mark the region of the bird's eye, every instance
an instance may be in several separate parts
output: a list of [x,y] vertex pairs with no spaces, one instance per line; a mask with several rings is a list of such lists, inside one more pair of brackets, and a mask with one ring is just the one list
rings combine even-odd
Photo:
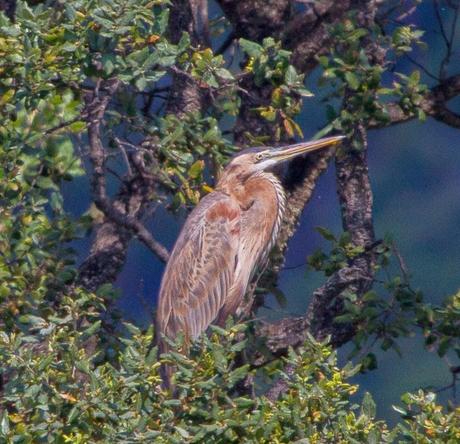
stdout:
[[264,157],[264,153],[258,153],[256,154],[255,155],[255,160],[258,161],[262,160]]

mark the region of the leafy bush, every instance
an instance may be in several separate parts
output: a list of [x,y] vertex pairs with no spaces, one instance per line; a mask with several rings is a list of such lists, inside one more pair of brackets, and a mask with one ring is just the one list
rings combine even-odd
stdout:
[[[433,394],[404,395],[405,406],[398,409],[405,421],[391,431],[382,420],[376,420],[376,406],[367,392],[360,404],[352,400],[359,387],[346,381],[358,370],[349,365],[342,369],[337,367],[336,355],[326,346],[310,339],[298,350],[278,364],[279,369],[257,375],[256,396],[245,393],[237,383],[256,372],[245,365],[235,365],[236,354],[245,347],[245,325],[235,325],[227,330],[214,329],[211,337],[203,336],[189,358],[173,351],[158,359],[156,347],[152,347],[152,329],[142,333],[137,327],[126,323],[109,360],[102,360],[99,351],[88,356],[88,339],[102,333],[100,321],[90,321],[102,306],[100,297],[78,292],[70,297],[64,297],[58,312],[46,318],[30,315],[21,317],[22,332],[0,334],[0,354],[6,379],[0,406],[2,411],[0,431],[2,442],[17,443],[157,442],[162,443],[204,442],[303,443],[330,443],[394,442],[401,437],[406,442],[424,442],[455,443],[460,434],[458,410],[447,413],[437,404]],[[274,403],[263,395],[268,379],[272,380],[284,377],[289,389]],[[159,372],[160,363],[173,364],[176,368],[173,393],[162,390]],[[287,366],[295,370],[287,376],[283,371]],[[80,328],[82,316],[86,318],[85,326]]]

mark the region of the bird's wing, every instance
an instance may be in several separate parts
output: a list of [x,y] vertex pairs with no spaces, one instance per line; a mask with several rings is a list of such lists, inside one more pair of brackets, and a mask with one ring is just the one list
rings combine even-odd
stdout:
[[226,296],[233,283],[238,251],[241,211],[237,203],[223,193],[214,192],[204,198],[191,214],[184,226],[173,250],[164,275],[160,292],[157,316],[158,332],[173,339],[182,331],[187,340],[194,339],[208,327],[216,318],[225,301]]
[[255,273],[262,273],[263,269],[257,268],[267,263],[268,255],[279,231],[282,213],[278,209],[278,199],[274,196],[266,202],[255,201],[247,210],[241,212],[241,230],[240,232],[236,266],[234,276],[233,284],[227,295],[226,301],[219,313],[218,319],[216,323],[219,325],[223,324],[229,315],[239,314],[237,309],[241,308],[241,304],[248,285],[253,279]]

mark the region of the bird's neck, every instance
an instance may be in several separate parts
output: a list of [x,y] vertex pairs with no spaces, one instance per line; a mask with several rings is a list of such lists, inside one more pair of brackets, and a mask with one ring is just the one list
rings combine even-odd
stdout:
[[270,172],[260,171],[247,177],[243,180],[234,180],[234,178],[222,178],[217,185],[216,190],[223,192],[237,200],[240,206],[243,210],[249,208],[256,200],[263,205],[265,200],[268,206],[275,204],[278,211],[283,211],[285,204],[285,194],[282,185],[276,176]]

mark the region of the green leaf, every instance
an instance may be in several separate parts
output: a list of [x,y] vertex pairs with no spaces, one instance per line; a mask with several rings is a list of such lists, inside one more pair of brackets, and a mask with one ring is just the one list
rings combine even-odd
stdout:
[[258,57],[262,54],[263,48],[258,44],[252,41],[244,39],[245,38],[240,38],[239,43],[242,49],[245,53],[251,57],[257,58]]
[[9,434],[10,430],[10,426],[8,416],[8,412],[5,410],[4,409],[2,416],[2,418],[0,422],[0,430],[2,434],[2,435],[6,437]]
[[82,337],[86,338],[92,336],[95,332],[99,330],[101,325],[102,320],[99,320],[95,322],[89,327],[82,332]]
[[178,426],[175,426],[175,430],[185,439],[191,438],[190,437],[190,435],[188,431]]
[[145,77],[140,77],[135,80],[135,84],[136,88],[140,91],[144,91],[146,89],[147,85],[147,81]]
[[312,97],[315,95],[312,92],[305,88],[296,88],[295,91],[303,97]]
[[58,187],[50,177],[45,177],[41,176],[36,179],[36,183],[39,188],[46,189],[51,189],[56,190],[60,189]]
[[364,395],[362,405],[362,410],[364,414],[370,418],[374,418],[376,414],[376,405],[369,392],[366,392]]
[[336,241],[336,237],[334,235],[331,231],[323,227],[319,226],[315,227],[315,228],[317,232],[318,231],[323,238],[330,241]]
[[79,133],[85,130],[86,128],[86,122],[82,121],[76,121],[69,125],[69,129],[74,133]]
[[27,324],[31,324],[35,326],[42,326],[46,325],[46,321],[42,318],[34,315],[28,314],[30,315],[23,315],[19,317],[19,321],[22,323]]
[[227,378],[229,387],[233,387],[237,382],[246,377],[249,371],[249,366],[247,363],[246,365],[239,367],[228,374]]
[[218,76],[223,79],[230,80],[234,80],[234,77],[230,71],[226,69],[222,68],[219,68],[215,71],[217,75]]
[[438,349],[437,351],[439,356],[442,357],[445,355],[451,346],[451,338],[447,336],[444,336],[440,339]]
[[77,405],[73,406],[68,415],[67,418],[68,423],[72,423],[81,413]]
[[292,65],[289,65],[285,73],[285,81],[288,86],[291,86],[298,82],[298,77],[299,77],[295,69]]
[[406,416],[408,412],[404,409],[403,408],[398,406],[392,405],[393,410],[394,410],[402,415]]
[[204,161],[202,160],[196,160],[191,166],[188,171],[189,178],[196,179],[200,177],[204,169]]
[[287,300],[286,296],[281,289],[277,287],[271,286],[269,290],[274,296],[280,308],[286,308],[287,306]]
[[186,50],[190,45],[190,37],[188,33],[187,32],[183,32],[180,40],[177,46],[178,52],[180,53]]
[[352,314],[348,313],[346,314],[340,315],[335,317],[334,320],[335,323],[345,324],[347,323],[351,323],[355,320],[355,316]]
[[253,399],[252,399],[240,397],[239,398],[235,398],[233,401],[239,409],[240,408],[244,409],[254,406],[255,402]]
[[317,58],[319,62],[322,67],[327,68],[329,64],[329,58],[326,56],[321,56]]
[[348,70],[345,74],[345,77],[346,81],[351,89],[356,90],[358,89],[360,85],[360,81],[358,77],[353,72],[349,71]]

